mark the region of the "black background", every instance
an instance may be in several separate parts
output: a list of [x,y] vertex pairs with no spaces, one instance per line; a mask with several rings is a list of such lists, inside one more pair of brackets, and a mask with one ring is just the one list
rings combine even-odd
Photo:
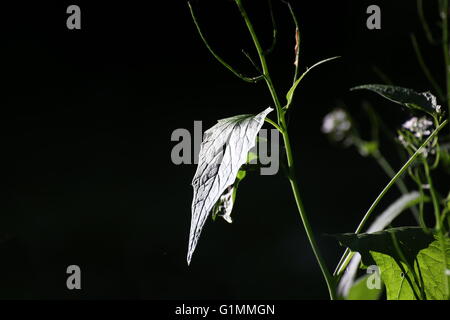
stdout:
[[[302,228],[288,184],[282,174],[275,176],[252,175],[241,184],[231,226],[222,221],[207,222],[190,268],[186,263],[192,189],[190,185],[196,165],[174,165],[171,161],[171,133],[177,128],[193,129],[194,120],[203,120],[204,130],[218,119],[241,113],[256,113],[273,104],[264,84],[246,84],[227,71],[211,57],[197,35],[185,1],[69,2],[41,2],[1,5],[1,101],[3,174],[5,205],[0,214],[0,297],[12,299],[120,298],[133,299],[305,299],[327,298],[327,291]],[[303,69],[324,58],[339,55],[343,58],[322,66],[309,74],[297,92],[290,127],[299,181],[306,209],[329,268],[334,268],[342,252],[336,241],[325,234],[353,231],[365,211],[388,180],[373,160],[360,157],[354,149],[344,150],[331,146],[320,131],[321,118],[342,100],[356,117],[362,116],[361,101],[368,98],[394,129],[408,116],[401,110],[375,96],[347,91],[354,85],[381,81],[373,71],[374,66],[379,67],[398,85],[425,91],[429,88],[416,62],[409,36],[414,31],[423,44],[425,39],[416,14],[415,1],[291,1],[301,24],[302,42],[300,63]],[[211,44],[230,63],[247,74],[255,72],[240,51],[243,47],[255,56],[250,37],[233,1],[224,0],[193,2],[203,29]],[[280,96],[289,89],[293,70],[294,29],[287,8],[278,1],[274,1],[280,36],[275,52],[269,57],[270,69]],[[271,22],[265,1],[248,0],[244,3],[264,46],[271,44]],[[66,287],[66,267],[72,264],[80,265],[82,272],[82,291],[69,291]],[[373,31],[366,29],[366,7],[376,3],[382,8],[382,29]],[[443,68],[440,49],[425,46],[424,51],[433,72],[440,81]],[[69,4],[79,4],[82,14],[82,30],[68,30],[66,9]],[[437,21],[437,9],[427,1],[426,12],[432,21]],[[384,149],[396,169],[400,163],[389,147]],[[383,206],[398,195],[393,189]],[[403,224],[414,223],[409,217],[404,217]]]

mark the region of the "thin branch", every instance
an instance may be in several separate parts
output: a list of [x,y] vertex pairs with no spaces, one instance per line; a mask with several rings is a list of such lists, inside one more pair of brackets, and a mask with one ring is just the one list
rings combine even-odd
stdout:
[[291,15],[293,21],[295,26],[295,44],[296,42],[295,49],[295,58],[294,63],[295,67],[293,83],[297,82],[298,76],[299,60],[300,52],[301,38],[299,26],[297,18],[289,1],[285,1],[283,0],[281,1],[287,5]]
[[260,68],[250,55],[243,49],[241,50],[242,52],[250,62],[256,70],[258,72],[263,76],[262,72]]
[[280,133],[284,133],[283,129],[281,129],[281,127],[272,120],[271,119],[266,117],[265,120],[268,123],[275,127]]
[[264,53],[262,49],[252,24],[240,0],[234,0],[240,11],[250,33],[259,56],[265,80],[273,99],[277,109],[277,114],[278,124],[283,130],[283,137],[286,153],[289,175],[289,179],[301,220],[310,244],[328,288],[329,294],[332,300],[336,299],[335,284],[334,280],[329,271],[321,254],[316,241],[303,206],[298,185],[294,177],[294,161],[289,136],[286,127],[286,122],[283,110],[279,99],[271,79]]
[[260,75],[255,77],[249,77],[245,76],[239,72],[227,63],[217,54],[215,52],[211,47],[207,41],[199,25],[190,2],[188,2],[188,4],[191,14],[193,20],[199,34],[203,42],[209,51],[216,59],[219,62],[230,71],[235,75],[246,82],[253,83],[255,83],[264,78],[262,77],[264,76]]
[[248,16],[245,10],[242,5],[241,0],[234,0],[238,8],[250,34],[254,44],[259,57],[262,69],[263,76],[262,76],[265,80],[272,97],[274,101],[277,113],[277,118],[280,125],[280,114],[282,111],[282,107],[275,90],[273,83],[269,74],[268,68],[264,52],[251,22],[250,21]]

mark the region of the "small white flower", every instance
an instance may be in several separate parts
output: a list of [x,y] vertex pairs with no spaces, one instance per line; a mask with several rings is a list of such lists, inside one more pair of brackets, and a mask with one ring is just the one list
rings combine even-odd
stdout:
[[323,133],[330,135],[337,141],[344,139],[351,127],[351,123],[350,119],[348,115],[344,110],[340,109],[335,109],[324,117],[321,129]]
[[406,121],[403,125],[403,127],[413,133],[417,138],[422,139],[422,138],[430,135],[432,131],[431,130],[432,125],[433,127],[433,122],[429,120],[425,117],[417,118],[418,117],[414,117]]
[[[428,136],[432,133],[433,122],[425,117],[418,118],[414,117],[407,121],[403,124],[403,128],[411,132],[414,136],[420,140],[422,140]],[[420,147],[421,141],[412,141],[405,137],[403,133],[400,133],[398,140],[406,149],[411,149],[415,151]],[[422,147],[419,151],[422,156],[426,157],[430,154],[432,155],[436,154],[436,149],[433,145],[429,144],[426,146]]]

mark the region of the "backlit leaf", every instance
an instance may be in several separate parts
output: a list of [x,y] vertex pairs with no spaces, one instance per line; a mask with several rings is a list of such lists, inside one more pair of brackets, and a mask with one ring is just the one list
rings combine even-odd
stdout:
[[203,227],[209,214],[218,201],[227,189],[229,192],[224,194],[228,197],[232,194],[232,186],[235,182],[239,171],[241,167],[247,160],[249,150],[255,145],[256,137],[263,124],[266,115],[274,109],[268,108],[257,115],[240,115],[225,119],[219,120],[217,124],[205,132],[203,141],[200,148],[198,167],[192,182],[194,192],[192,206],[192,212],[187,259],[189,265]]

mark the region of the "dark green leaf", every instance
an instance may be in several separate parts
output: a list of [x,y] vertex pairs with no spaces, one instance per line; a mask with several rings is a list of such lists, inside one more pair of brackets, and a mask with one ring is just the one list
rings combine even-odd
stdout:
[[414,111],[420,111],[428,113],[434,117],[441,112],[441,107],[437,104],[435,96],[428,92],[419,93],[411,89],[387,85],[370,84],[355,87],[350,89],[351,91],[364,89],[375,92],[391,101],[404,106]]
[[394,228],[372,233],[363,233],[359,234],[349,233],[337,235],[336,236],[341,243],[352,250],[361,253],[363,262],[366,265],[371,265],[373,261],[370,255],[370,251],[374,251],[392,256],[400,260],[391,237],[389,233],[393,233],[396,235],[398,242],[402,245],[403,253],[409,261],[407,262],[412,264],[419,251],[428,247],[430,243],[434,240],[433,236],[423,232],[421,228],[415,227],[403,227],[399,228]]

